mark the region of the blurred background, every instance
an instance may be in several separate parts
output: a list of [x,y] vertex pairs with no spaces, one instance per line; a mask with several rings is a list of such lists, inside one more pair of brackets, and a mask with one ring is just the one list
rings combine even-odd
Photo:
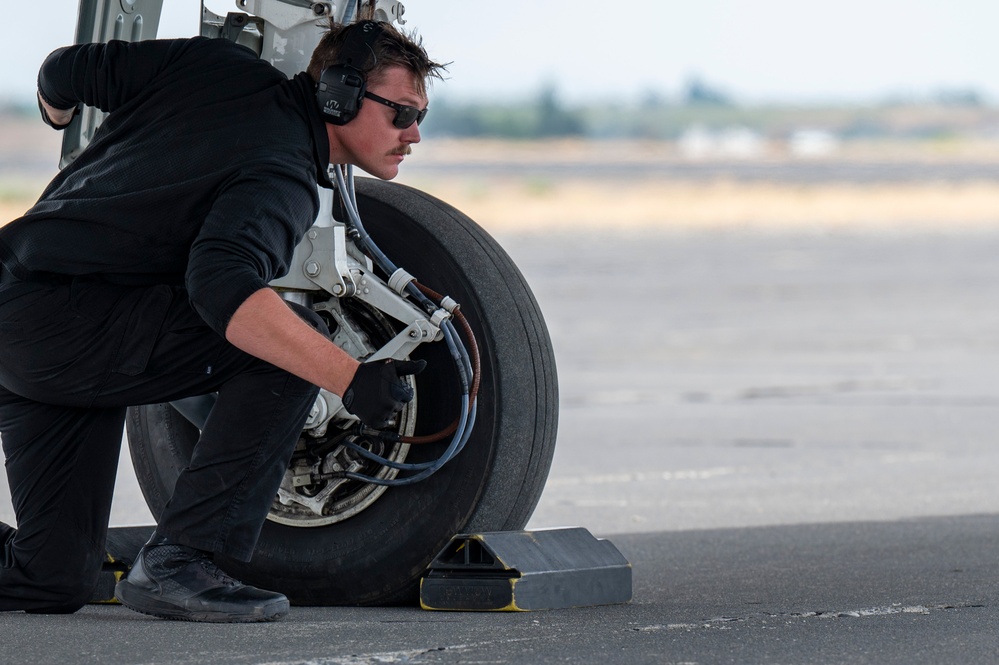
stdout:
[[[406,27],[419,31],[433,57],[451,63],[449,80],[435,86],[424,134],[428,139],[404,166],[402,180],[442,195],[485,224],[523,227],[597,225],[641,226],[812,223],[833,224],[908,223],[942,219],[964,223],[989,223],[999,194],[993,185],[999,150],[999,73],[992,64],[999,49],[989,30],[999,19],[999,6],[979,0],[958,0],[948,3],[893,0],[849,0],[825,7],[790,0],[609,3],[605,0],[479,3],[413,0],[406,5]],[[13,218],[31,202],[55,169],[58,135],[37,122],[33,88],[39,62],[54,48],[73,41],[77,2],[54,0],[43,5],[15,0],[4,9],[7,31],[0,52],[0,218]],[[160,37],[188,36],[198,31],[199,3],[194,0],[169,0],[161,20]],[[208,6],[219,13],[235,10],[235,3],[213,0]]]
[[[531,281],[552,332],[562,387],[562,417],[555,466],[534,522],[542,526],[582,522],[598,533],[999,511],[990,471],[998,461],[992,445],[999,392],[991,374],[999,351],[996,301],[999,201],[999,3],[971,0],[843,0],[834,4],[785,0],[672,2],[585,0],[507,0],[492,3],[409,0],[404,17],[437,60],[452,62],[448,81],[434,84],[422,141],[398,178],[456,205],[500,239]],[[34,99],[36,69],[49,51],[74,39],[75,1],[6,2],[0,53],[0,222],[26,210],[56,170],[60,136],[40,122]],[[167,0],[159,36],[196,34],[200,7],[194,0]],[[117,521],[142,521],[141,508],[119,501]],[[215,12],[235,11],[233,3],[214,3]]]

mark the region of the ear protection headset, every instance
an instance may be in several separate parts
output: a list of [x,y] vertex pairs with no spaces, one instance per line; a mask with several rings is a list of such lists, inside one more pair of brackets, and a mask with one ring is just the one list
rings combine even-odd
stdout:
[[353,26],[342,47],[340,61],[324,70],[321,74],[316,93],[316,97],[323,120],[336,125],[344,125],[356,116],[362,103],[366,89],[366,80],[363,70],[374,56],[374,44],[384,29],[378,22],[368,20]]

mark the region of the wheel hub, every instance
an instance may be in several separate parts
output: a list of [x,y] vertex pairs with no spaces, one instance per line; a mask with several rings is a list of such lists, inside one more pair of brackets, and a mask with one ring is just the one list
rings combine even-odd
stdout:
[[[397,470],[367,460],[343,444],[348,440],[361,445],[393,462],[404,462],[410,445],[397,443],[389,447],[357,438],[351,432],[357,421],[344,411],[339,397],[323,390],[317,398],[268,516],[269,520],[286,525],[304,527],[326,526],[355,516],[374,503],[388,488],[343,477],[344,472],[360,473],[382,479],[395,478]],[[328,322],[332,341],[356,358],[366,357],[396,333],[384,314],[358,303],[348,306],[336,297],[313,304],[313,308]],[[415,397],[396,417],[392,430],[403,436],[413,434],[417,410]],[[410,383],[415,395],[415,382],[410,378]]]

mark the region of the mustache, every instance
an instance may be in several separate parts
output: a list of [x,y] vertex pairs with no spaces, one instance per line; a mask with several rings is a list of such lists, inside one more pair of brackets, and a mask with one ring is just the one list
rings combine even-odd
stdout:
[[407,156],[412,154],[412,147],[408,145],[395,150],[390,154],[397,155]]

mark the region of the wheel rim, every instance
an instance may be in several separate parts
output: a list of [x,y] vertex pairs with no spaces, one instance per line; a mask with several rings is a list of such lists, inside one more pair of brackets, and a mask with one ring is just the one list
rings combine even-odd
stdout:
[[[397,476],[398,470],[363,458],[341,445],[337,445],[317,459],[315,452],[318,442],[345,435],[347,431],[330,422],[329,429],[307,428],[304,432],[267,517],[270,521],[294,527],[322,527],[346,520],[359,514],[376,502],[388,488],[384,486],[345,478],[330,478],[307,484],[302,483],[306,477],[350,471],[383,479],[391,479]],[[369,354],[397,332],[383,314],[360,303],[344,306],[337,300],[332,298],[317,303],[313,306],[330,326],[331,340],[356,358]],[[411,435],[415,428],[418,405],[415,382],[409,381],[415,397],[397,416],[394,431],[403,436]],[[387,450],[373,450],[392,462],[404,462],[411,446],[397,443]],[[317,399],[317,405],[322,404],[322,396]],[[349,427],[353,420],[343,424]]]

